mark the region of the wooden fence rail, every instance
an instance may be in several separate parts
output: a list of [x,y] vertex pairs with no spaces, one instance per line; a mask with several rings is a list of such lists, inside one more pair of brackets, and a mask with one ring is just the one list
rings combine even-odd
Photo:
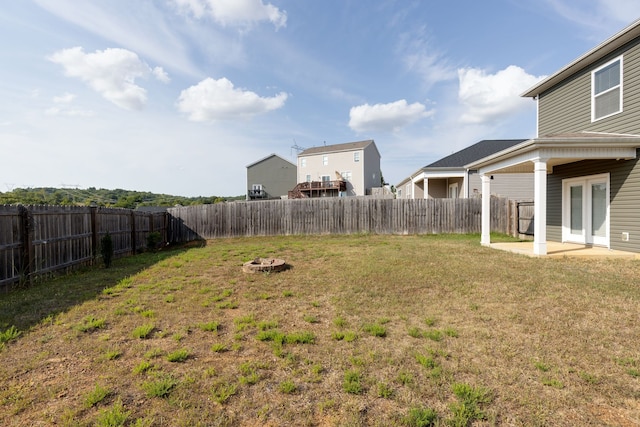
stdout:
[[[224,237],[314,234],[339,234],[362,233],[391,234],[481,233],[481,199],[413,199],[337,198],[312,198],[307,199],[228,203],[170,208],[168,221],[169,241],[173,243],[185,242],[196,239],[211,239]],[[500,198],[491,198],[491,230],[497,232],[515,235],[517,231],[517,208],[516,202]]]
[[166,241],[166,213],[153,214],[123,209],[96,208],[92,207],[0,205],[0,290],[7,288],[19,281],[29,280],[35,276],[80,265],[91,264],[97,256],[100,239],[108,232],[112,238],[115,257],[127,255],[145,248],[147,235],[156,230]]

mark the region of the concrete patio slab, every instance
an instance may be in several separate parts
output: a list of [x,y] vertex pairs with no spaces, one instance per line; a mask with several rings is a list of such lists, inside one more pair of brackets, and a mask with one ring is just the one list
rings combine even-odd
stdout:
[[[547,242],[547,257],[574,257],[597,258],[615,258],[640,259],[640,254],[629,252],[607,249],[609,248],[568,243],[551,242]],[[527,241],[525,242],[505,242],[491,243],[489,247],[500,250],[521,254],[532,257],[537,257],[541,256],[533,253],[533,241]]]

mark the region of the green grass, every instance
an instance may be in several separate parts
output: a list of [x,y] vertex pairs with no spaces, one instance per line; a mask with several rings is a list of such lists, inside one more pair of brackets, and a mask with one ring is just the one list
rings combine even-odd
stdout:
[[[632,326],[640,303],[640,263],[631,260],[529,258],[481,247],[478,236],[380,236],[365,234],[345,236],[300,236],[221,239],[187,250],[167,250],[114,260],[111,269],[93,268],[35,282],[31,287],[4,294],[0,300],[0,425],[24,424],[148,426],[168,422],[173,425],[503,425],[635,425],[637,418],[628,403],[638,400],[635,384],[640,376],[640,330]],[[242,259],[271,256],[286,258],[289,270],[267,275],[246,275],[241,272]]]

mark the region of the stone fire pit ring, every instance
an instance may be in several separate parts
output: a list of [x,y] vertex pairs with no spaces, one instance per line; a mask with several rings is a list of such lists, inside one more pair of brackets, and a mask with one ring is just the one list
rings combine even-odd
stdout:
[[268,272],[278,272],[283,270],[286,268],[286,264],[283,259],[271,258],[255,258],[254,260],[244,263],[242,268],[243,272],[247,273]]

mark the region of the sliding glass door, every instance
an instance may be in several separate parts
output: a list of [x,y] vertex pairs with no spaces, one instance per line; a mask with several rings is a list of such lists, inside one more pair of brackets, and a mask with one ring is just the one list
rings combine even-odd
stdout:
[[563,180],[563,241],[604,246],[609,246],[609,174]]

